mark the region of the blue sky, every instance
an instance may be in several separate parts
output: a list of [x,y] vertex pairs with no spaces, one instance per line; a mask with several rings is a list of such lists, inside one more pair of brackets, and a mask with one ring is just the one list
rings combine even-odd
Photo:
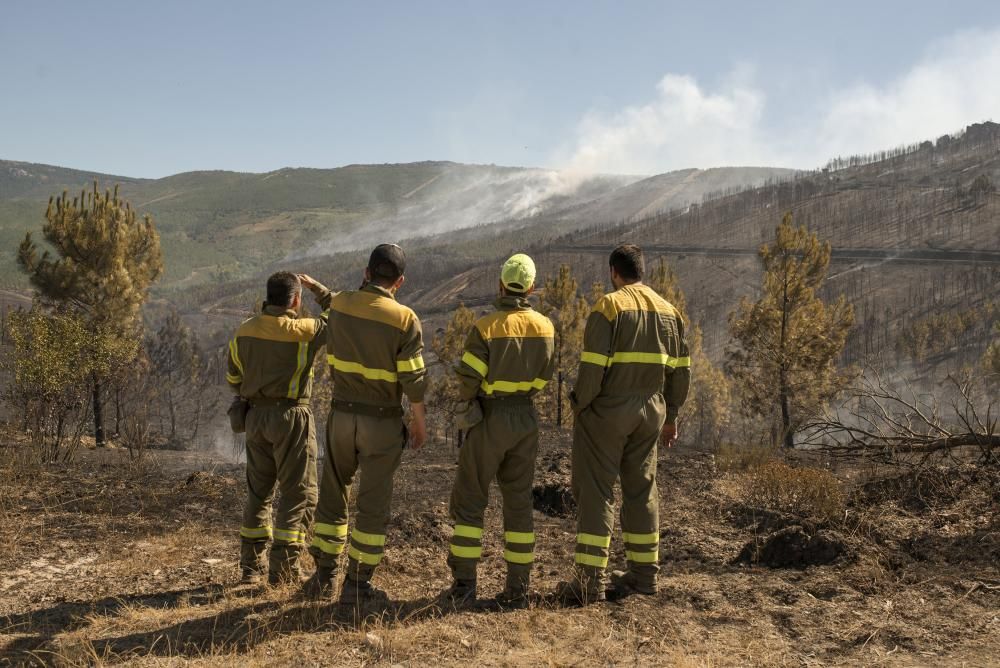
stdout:
[[271,170],[286,166],[329,167],[358,162],[373,163],[436,159],[612,172],[647,173],[682,167],[749,163],[811,168],[835,154],[877,149],[957,130],[968,123],[1000,117],[1000,2],[733,2],[185,2],[53,2],[38,0],[6,3],[0,31],[0,158],[55,164],[133,176],[159,176],[196,169]]

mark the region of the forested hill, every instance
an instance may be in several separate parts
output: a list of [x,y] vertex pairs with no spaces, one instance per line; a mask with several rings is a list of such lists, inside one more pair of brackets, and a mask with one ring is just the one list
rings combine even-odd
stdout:
[[[727,343],[726,318],[742,295],[754,295],[759,285],[759,266],[754,251],[771,237],[785,211],[833,244],[835,255],[826,289],[829,295],[844,294],[856,305],[858,323],[846,352],[850,362],[868,354],[889,354],[903,362],[911,356],[960,362],[977,360],[989,338],[991,315],[1000,303],[1000,196],[1000,124],[979,124],[958,135],[872,155],[834,160],[828,168],[776,183],[722,193],[703,202],[631,220],[621,214],[564,234],[556,212],[503,226],[423,239],[408,246],[411,267],[402,299],[427,316],[445,313],[460,302],[484,306],[495,292],[501,259],[514,249],[532,252],[543,276],[568,262],[585,293],[593,281],[606,281],[606,252],[616,243],[629,240],[647,246],[650,265],[664,257],[678,275],[687,296],[692,319],[703,326],[707,351],[718,359]],[[260,290],[260,278],[178,295],[187,310],[230,314],[250,307]],[[364,258],[359,252],[305,260],[296,264],[338,287],[350,287],[357,280]],[[931,325],[937,333],[930,341],[924,335]],[[618,191],[641,188],[641,181]]]
[[212,171],[190,172],[159,179],[136,179],[20,162],[0,161],[0,288],[25,286],[14,265],[14,251],[26,231],[40,229],[47,199],[67,189],[72,195],[98,180],[104,188],[120,183],[122,193],[140,212],[153,214],[161,235],[167,270],[160,291],[256,275],[260,268],[287,257],[315,256],[363,247],[377,240],[398,240],[484,226],[506,220],[533,219],[552,211],[570,211],[577,221],[613,220],[634,215],[645,207],[668,208],[700,200],[705,190],[754,184],[792,172],[772,169],[683,170],[645,180],[635,176],[602,175],[574,178],[549,170],[436,162],[376,165],[354,165],[333,169],[283,169],[263,174]]

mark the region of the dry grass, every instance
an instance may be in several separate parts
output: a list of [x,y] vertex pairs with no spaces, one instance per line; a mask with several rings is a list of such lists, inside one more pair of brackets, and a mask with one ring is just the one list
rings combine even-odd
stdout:
[[796,514],[827,521],[836,521],[843,517],[846,499],[841,483],[836,477],[826,470],[807,467],[794,467],[779,461],[771,461],[751,469],[742,479],[742,500],[749,506],[769,510]]
[[[178,452],[162,456],[159,466],[127,470],[125,453],[90,453],[77,467],[38,471],[30,480],[14,476],[0,497],[0,539],[14,549],[0,553],[0,662],[66,665],[449,665],[517,666],[530,665],[755,666],[989,664],[1000,650],[1000,591],[991,588],[1000,578],[992,555],[997,525],[985,516],[994,488],[972,481],[921,516],[892,508],[897,487],[878,488],[878,506],[864,506],[864,494],[851,499],[852,539],[871,545],[853,562],[802,571],[743,567],[730,562],[758,529],[733,510],[745,503],[742,484],[763,470],[719,478],[708,456],[671,452],[661,465],[663,579],[660,594],[580,609],[561,608],[541,596],[566,575],[572,558],[573,519],[535,515],[539,544],[534,580],[540,594],[531,609],[509,613],[450,609],[436,604],[436,593],[448,584],[445,493],[454,470],[444,449],[408,456],[401,473],[386,562],[376,579],[394,598],[392,607],[364,620],[333,604],[301,599],[295,588],[257,589],[237,585],[238,522],[241,497],[240,469],[202,462],[207,471],[191,476],[191,462]],[[503,583],[498,503],[487,510],[487,555],[480,571],[484,597]],[[771,469],[775,480],[793,485],[827,478],[802,469]],[[540,471],[565,458],[561,443],[555,438],[544,443]],[[803,496],[788,495],[782,486],[775,499],[800,510]],[[613,566],[622,566],[621,545],[615,540]],[[11,475],[10,462],[0,461],[0,475]],[[968,551],[964,541],[978,541],[979,552]]]

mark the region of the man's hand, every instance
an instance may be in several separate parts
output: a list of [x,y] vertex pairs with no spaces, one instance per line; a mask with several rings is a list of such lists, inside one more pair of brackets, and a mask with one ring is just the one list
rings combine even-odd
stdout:
[[299,279],[303,286],[309,289],[312,289],[321,285],[321,284],[307,274],[297,274],[298,279]]
[[661,433],[661,439],[665,447],[669,448],[676,442],[678,435],[678,430],[676,421],[671,423],[665,423]]
[[423,403],[412,403],[411,408],[413,418],[410,423],[409,428],[410,435],[408,447],[414,450],[418,450],[422,448],[426,442],[427,436],[425,418],[425,408]]

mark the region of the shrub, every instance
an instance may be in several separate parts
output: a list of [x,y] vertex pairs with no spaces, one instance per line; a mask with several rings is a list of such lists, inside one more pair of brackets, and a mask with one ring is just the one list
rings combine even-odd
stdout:
[[770,461],[755,468],[745,475],[742,490],[742,499],[747,505],[829,521],[834,521],[842,516],[845,506],[845,496],[840,483],[835,476],[825,470],[806,467],[793,467],[778,461]]

